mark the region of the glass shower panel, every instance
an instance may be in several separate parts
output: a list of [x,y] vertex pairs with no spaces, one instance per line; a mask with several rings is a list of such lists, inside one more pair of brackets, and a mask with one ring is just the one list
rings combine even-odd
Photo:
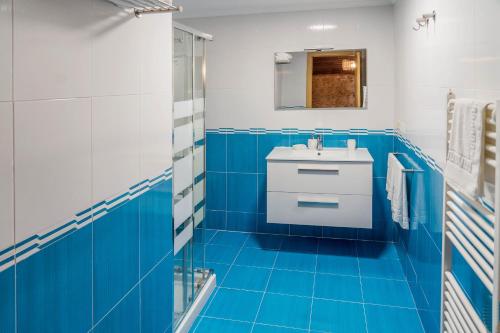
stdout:
[[205,268],[205,231],[204,227],[205,213],[205,39],[196,36],[194,40],[194,58],[193,65],[194,69],[193,78],[193,107],[194,147],[194,212],[194,231],[193,244],[195,256],[194,265],[195,279],[194,292],[196,296],[203,286],[208,274]]
[[193,136],[193,35],[178,29],[174,29],[174,55],[173,60],[174,82],[174,117],[173,161],[174,222],[174,320],[177,325],[189,308],[194,298],[194,282],[192,238],[193,234],[193,173],[194,165],[193,155],[194,151]]
[[174,135],[173,142],[174,164],[173,169],[174,215],[174,278],[175,282],[174,295],[174,320],[177,327],[203,287],[211,273],[205,268],[205,231],[204,227],[205,213],[205,40],[181,29],[175,28],[174,33]]

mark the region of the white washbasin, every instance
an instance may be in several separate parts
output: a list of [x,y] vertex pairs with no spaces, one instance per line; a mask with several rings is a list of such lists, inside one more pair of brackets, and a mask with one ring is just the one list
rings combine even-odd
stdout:
[[365,162],[369,163],[373,162],[373,159],[367,148],[360,148],[350,151],[344,148],[325,148],[322,150],[318,150],[306,149],[296,150],[290,147],[275,147],[266,158],[266,160],[271,161],[320,161],[343,162]]

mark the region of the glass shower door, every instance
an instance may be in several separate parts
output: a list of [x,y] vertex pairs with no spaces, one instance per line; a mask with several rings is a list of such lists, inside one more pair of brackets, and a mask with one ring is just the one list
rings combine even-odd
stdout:
[[205,232],[204,228],[205,212],[205,95],[204,83],[205,63],[205,40],[189,32],[174,28],[174,101],[173,158],[174,162],[173,173],[174,208],[173,212],[174,244],[174,326],[178,325],[193,303],[209,275],[205,268]]

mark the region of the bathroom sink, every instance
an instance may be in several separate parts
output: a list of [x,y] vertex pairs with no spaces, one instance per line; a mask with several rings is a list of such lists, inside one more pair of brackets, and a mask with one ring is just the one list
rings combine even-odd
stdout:
[[266,158],[269,161],[313,161],[350,162],[374,162],[372,157],[366,148],[359,148],[352,151],[342,148],[325,148],[321,150],[306,149],[296,150],[290,147],[275,147]]

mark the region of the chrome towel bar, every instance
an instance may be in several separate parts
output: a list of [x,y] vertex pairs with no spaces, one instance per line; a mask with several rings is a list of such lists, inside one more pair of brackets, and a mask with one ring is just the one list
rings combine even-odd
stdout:
[[[419,173],[423,173],[424,171],[424,170],[416,168],[406,168],[402,170],[405,173],[412,173],[410,172]],[[410,160],[406,153],[398,153],[394,152],[393,155],[397,157],[398,156],[405,156],[406,159]]]
[[132,9],[137,18],[144,14],[161,13],[182,12],[183,9],[182,6],[177,6],[168,1],[158,0],[107,0],[110,2],[121,8],[128,9]]

